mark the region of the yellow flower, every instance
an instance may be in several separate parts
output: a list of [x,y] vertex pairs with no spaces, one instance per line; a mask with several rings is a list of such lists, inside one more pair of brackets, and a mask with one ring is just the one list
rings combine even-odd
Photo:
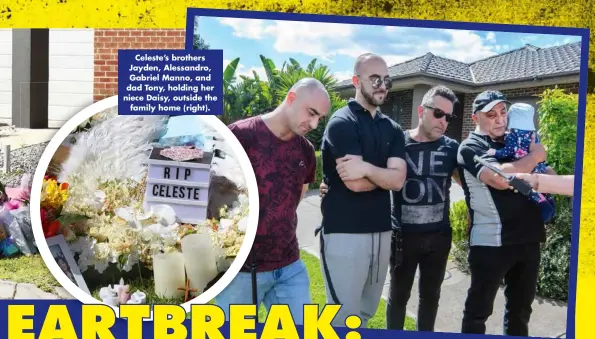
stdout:
[[68,197],[68,185],[64,183],[59,185],[55,179],[44,179],[42,190],[41,202],[42,208],[56,209],[64,205]]

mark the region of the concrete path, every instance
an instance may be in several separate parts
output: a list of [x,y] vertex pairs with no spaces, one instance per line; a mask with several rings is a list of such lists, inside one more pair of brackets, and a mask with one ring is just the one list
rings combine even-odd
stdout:
[[21,299],[46,299],[44,300],[70,299],[77,300],[72,296],[62,287],[54,287],[54,293],[49,293],[41,290],[33,284],[21,283],[17,283],[0,279],[0,299],[12,299],[16,300]]
[[[435,331],[460,333],[462,315],[468,287],[470,286],[470,277],[466,274],[459,271],[452,262],[449,262],[442,289]],[[565,304],[540,299],[533,302],[533,313],[530,325],[530,335],[541,337],[563,337],[566,329],[567,308]],[[320,206],[320,200],[317,190],[310,191],[298,207],[298,215],[299,219],[297,231],[300,247],[319,258],[319,238],[314,238],[314,230],[321,223]],[[493,314],[488,320],[486,334],[493,334],[502,335],[502,322],[505,299],[501,288],[495,301]],[[412,318],[416,318],[418,302],[418,279],[416,278],[408,305],[408,313]],[[453,203],[464,198],[462,189],[455,183],[451,193],[451,199]],[[383,293],[384,299],[388,295],[389,281],[388,276]]]
[[13,129],[4,126],[0,128],[0,148],[6,145],[10,145],[12,151],[13,150],[27,146],[50,141],[58,130],[59,129],[29,129],[19,128]]

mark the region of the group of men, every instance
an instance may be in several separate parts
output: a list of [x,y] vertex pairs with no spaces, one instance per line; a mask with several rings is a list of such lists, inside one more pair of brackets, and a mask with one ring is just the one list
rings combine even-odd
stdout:
[[[407,305],[416,273],[419,268],[419,305],[416,328],[421,331],[433,331],[452,238],[449,216],[450,190],[453,179],[463,187],[469,212],[470,226],[469,234],[471,283],[465,303],[462,333],[485,333],[485,322],[492,313],[494,300],[503,280],[507,302],[504,318],[504,334],[527,336],[532,303],[535,296],[540,259],[539,245],[544,239],[544,225],[538,207],[524,196],[511,189],[506,181],[473,158],[478,156],[509,173],[528,173],[547,157],[542,145],[533,143],[529,154],[520,160],[501,164],[486,151],[503,147],[501,140],[506,130],[508,100],[498,91],[485,91],[475,98],[471,113],[477,129],[460,143],[444,135],[449,123],[456,118],[453,113],[458,97],[446,86],[436,86],[425,94],[417,111],[419,123],[416,128],[407,131],[380,110],[392,85],[386,62],[376,54],[364,54],[357,59],[352,80],[357,94],[345,106],[333,113],[327,124],[321,147],[324,183],[320,186],[322,223],[315,233],[320,233],[320,256],[328,303],[343,305],[332,325],[344,327],[346,318],[351,315],[359,316],[364,327],[377,310],[388,271],[390,271],[390,291],[387,307],[387,328],[403,329]],[[315,79],[307,78],[299,81],[291,88],[282,104],[272,112],[233,123],[229,126],[244,148],[253,166],[259,189],[260,212],[258,230],[251,254],[242,271],[216,298],[217,304],[227,312],[231,304],[252,304],[252,269],[256,269],[257,305],[287,304],[298,325],[303,321],[303,305],[310,303],[309,276],[300,257],[296,233],[298,205],[315,177],[316,161],[314,147],[305,137],[329,112],[331,105],[328,93],[322,84]]]

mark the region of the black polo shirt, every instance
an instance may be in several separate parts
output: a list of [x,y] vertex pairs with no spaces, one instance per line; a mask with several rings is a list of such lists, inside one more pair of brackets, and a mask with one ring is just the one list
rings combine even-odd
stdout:
[[328,192],[322,200],[321,207],[323,218],[322,224],[325,234],[332,233],[368,233],[390,231],[393,226],[393,219],[391,211],[391,198],[390,191],[380,188],[365,192],[354,192],[348,189],[336,171],[336,159],[349,155],[361,156],[363,160],[377,167],[386,168],[388,159],[392,157],[405,158],[405,146],[403,130],[397,123],[378,110],[374,117],[356,101],[352,100],[344,107],[335,112],[329,120],[323,138],[321,147],[323,171],[323,177],[328,187]]
[[545,229],[538,205],[528,198],[511,190],[499,190],[485,184],[479,180],[481,174],[486,167],[474,161],[475,154],[489,162],[498,163],[495,157],[486,154],[489,148],[499,149],[503,148],[504,144],[494,141],[489,137],[472,131],[469,136],[460,145],[457,159],[460,167],[461,179],[466,200],[470,213],[471,219],[470,246],[501,246],[543,242],[545,238]]

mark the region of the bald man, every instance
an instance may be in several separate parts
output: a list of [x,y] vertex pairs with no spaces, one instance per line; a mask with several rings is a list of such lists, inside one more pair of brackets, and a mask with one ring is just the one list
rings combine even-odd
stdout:
[[399,125],[381,112],[379,106],[383,104],[391,86],[387,65],[383,59],[373,54],[364,54],[357,59],[352,80],[356,91],[355,99],[333,114],[326,127],[321,148],[324,180],[328,188],[321,204],[323,218],[321,227],[317,231],[321,231],[321,257],[327,295],[327,303],[343,305],[339,313],[334,319],[333,326],[345,326],[345,318],[351,315],[359,316],[364,327],[377,310],[389,266],[393,225],[390,190],[401,191],[406,175],[405,146],[404,133]]
[[249,118],[233,123],[229,127],[238,139],[247,153],[255,173],[259,192],[259,221],[256,238],[249,258],[239,274],[235,278],[216,298],[216,302],[226,313],[229,321],[229,305],[238,304],[253,304],[251,291],[252,281],[250,272],[253,264],[256,265],[257,307],[262,302],[268,310],[272,304],[287,304],[297,325],[303,323],[303,305],[311,302],[309,287],[309,279],[306,268],[299,255],[299,248],[296,234],[297,220],[297,207],[308,187],[315,179],[316,160],[314,147],[304,136],[310,131],[317,128],[320,119],[327,115],[331,105],[328,93],[324,87],[317,79],[306,78],[297,82],[288,92],[283,102],[273,112]]

